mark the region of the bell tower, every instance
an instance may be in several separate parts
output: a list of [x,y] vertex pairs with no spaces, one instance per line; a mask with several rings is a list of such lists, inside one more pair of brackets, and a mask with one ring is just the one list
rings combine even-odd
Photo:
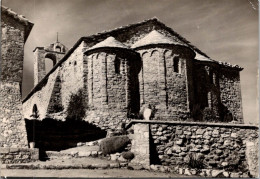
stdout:
[[49,45],[50,46],[42,47],[36,47],[33,52],[34,52],[34,86],[36,86],[45,76],[47,74],[46,69],[45,62],[46,58],[50,59],[53,63],[53,66],[57,64],[64,56],[68,50],[67,47],[58,41],[58,33],[56,42]]

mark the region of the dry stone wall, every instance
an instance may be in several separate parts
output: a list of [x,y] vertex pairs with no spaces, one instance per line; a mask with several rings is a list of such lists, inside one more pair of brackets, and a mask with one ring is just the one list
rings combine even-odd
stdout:
[[33,162],[39,160],[39,149],[20,148],[2,148],[1,146],[0,151],[0,159],[2,163],[3,164],[20,163],[24,163]]
[[[139,137],[133,137],[132,143],[136,143],[140,144],[135,148],[142,148],[143,151],[147,146],[142,143],[137,142],[150,137],[150,164],[157,164],[174,167],[175,166],[181,166],[192,167],[189,165],[190,155],[196,156],[196,157],[204,162],[204,169],[223,170],[234,172],[241,172],[245,173],[249,171],[255,173],[257,167],[252,166],[258,166],[258,157],[256,157],[258,153],[258,148],[255,144],[253,148],[251,143],[257,143],[258,139],[258,127],[253,126],[226,124],[191,123],[185,122],[179,123],[161,122],[159,123],[155,121],[141,122],[141,124],[136,121],[133,125],[134,135]],[[149,136],[141,136],[141,140],[139,134],[143,134],[148,131],[144,127],[137,130],[135,126],[144,125],[150,126],[150,132]],[[139,158],[136,158],[137,162]],[[141,157],[140,160],[144,160]],[[253,160],[251,159],[255,156]]]

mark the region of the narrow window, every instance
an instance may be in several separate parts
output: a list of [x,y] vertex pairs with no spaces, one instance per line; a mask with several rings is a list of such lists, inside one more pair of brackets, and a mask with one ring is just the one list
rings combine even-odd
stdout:
[[74,66],[78,64],[77,63],[75,60],[74,65]]
[[173,62],[173,64],[174,72],[179,73],[180,71],[179,67],[180,68],[179,66],[181,65],[179,65],[180,61],[179,63],[179,58],[178,57],[174,57]]
[[115,72],[116,74],[120,74],[120,59],[116,57],[115,62],[114,66],[115,64]]
[[208,92],[208,107],[211,108],[212,106],[211,92]]

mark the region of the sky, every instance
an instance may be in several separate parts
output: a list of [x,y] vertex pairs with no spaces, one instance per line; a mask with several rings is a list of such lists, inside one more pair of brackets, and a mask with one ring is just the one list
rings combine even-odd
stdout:
[[25,15],[25,17],[35,24],[27,40],[25,45],[23,89],[23,98],[27,95],[33,87],[33,64],[34,60],[33,51],[35,47],[39,47],[46,46],[56,41],[56,33],[59,32],[59,41],[69,48],[73,46],[80,37],[86,36],[132,23],[138,22],[155,17],[157,18],[196,46],[202,51],[215,60],[230,62],[232,64],[237,64],[245,69],[241,73],[241,85],[242,91],[243,113],[245,123],[258,123],[258,101],[257,86],[259,38],[258,35],[258,0],[2,0],[2,4],[12,9],[19,14]]

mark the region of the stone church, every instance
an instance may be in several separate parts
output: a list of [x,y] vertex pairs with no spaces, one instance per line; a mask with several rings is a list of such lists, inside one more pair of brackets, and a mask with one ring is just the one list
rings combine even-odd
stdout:
[[[102,32],[91,36],[81,37],[69,51],[64,45],[58,41],[46,47],[35,47],[34,52],[34,88],[23,101],[24,117],[30,119],[34,105],[38,109],[40,119],[50,117],[64,120],[71,95],[82,89],[84,93],[84,98],[87,104],[87,111],[84,119],[105,129],[111,128],[115,129],[123,122],[127,122],[133,118],[137,118],[143,105],[148,104],[153,107],[153,120],[185,121],[207,120],[204,115],[215,116],[216,120],[220,122],[236,121],[238,123],[243,123],[240,81],[239,73],[243,69],[236,65],[218,61],[212,59],[174,31],[155,18],[134,24],[132,24],[109,31]],[[45,62],[46,58],[52,59],[54,66],[47,74],[45,70]]]
[[[230,167],[234,173],[226,172],[227,176],[236,177],[248,177],[248,171],[254,176],[258,176],[258,126],[243,124],[240,78],[241,67],[212,59],[174,31],[155,18],[93,35],[80,38],[70,50],[58,40],[46,47],[37,47],[33,50],[34,56],[34,87],[28,95],[22,100],[21,93],[24,53],[24,45],[29,35],[33,25],[29,20],[6,7],[1,6],[1,15],[2,36],[1,43],[1,56],[0,97],[1,101],[0,114],[0,159],[3,164],[32,162],[42,157],[46,157],[47,151],[59,151],[69,148],[78,146],[78,142],[82,143],[97,140],[106,137],[109,130],[113,132],[120,131],[131,139],[131,146],[130,151],[134,153],[134,158],[131,162],[150,167],[155,164],[161,167],[176,167],[186,166],[189,155],[203,156],[204,168],[213,172],[222,172]],[[148,107],[152,110],[152,114],[149,120],[143,120],[143,109]],[[53,67],[50,71],[46,71],[45,61],[49,59],[53,62]],[[71,117],[71,113],[76,116],[81,115],[81,120],[75,120]],[[188,169],[178,168],[181,174]],[[200,176],[212,176],[204,173]]]

